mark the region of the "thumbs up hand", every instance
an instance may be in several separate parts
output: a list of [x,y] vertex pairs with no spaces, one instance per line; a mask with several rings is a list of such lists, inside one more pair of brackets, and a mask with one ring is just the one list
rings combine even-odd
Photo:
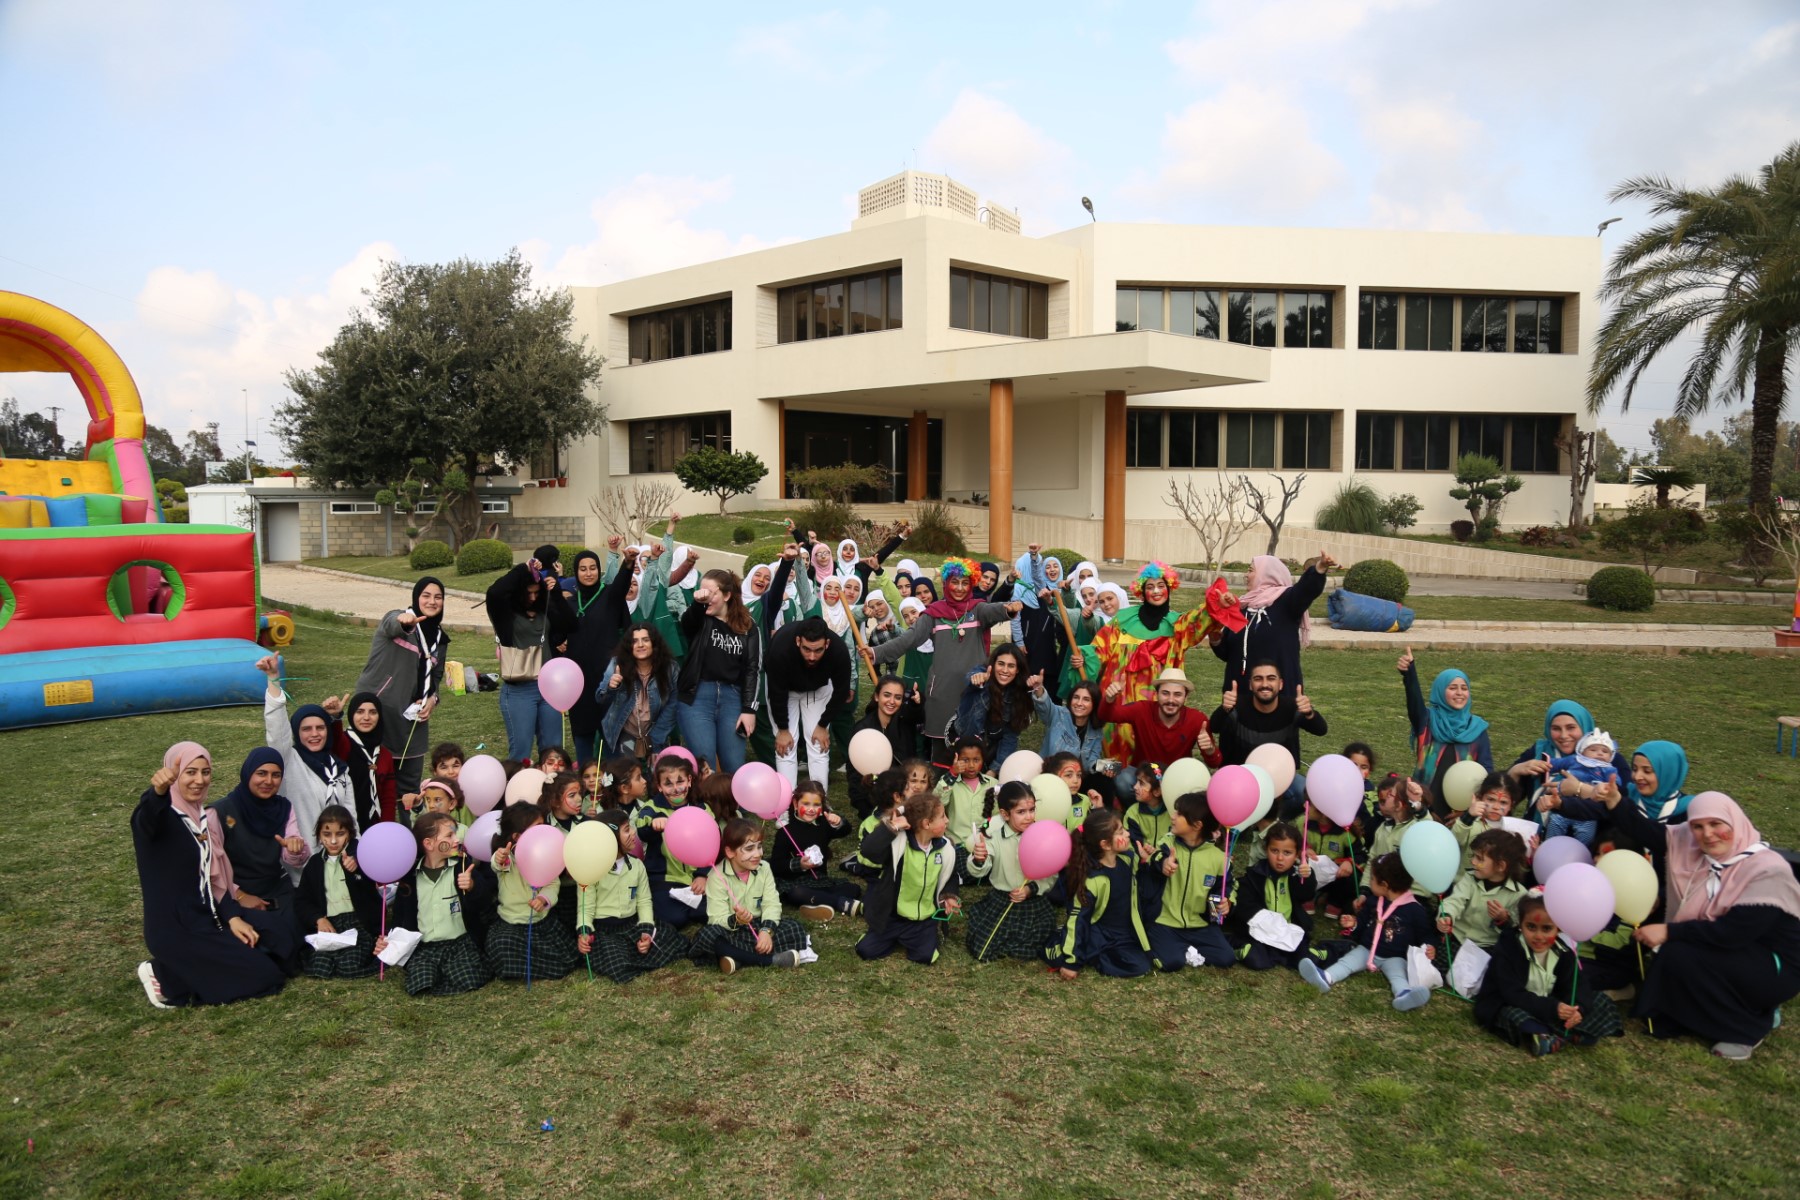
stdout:
[[1234,682],[1223,694],[1221,707],[1226,711],[1234,711],[1238,698],[1238,684]]
[[1410,670],[1414,664],[1414,658],[1412,650],[1409,646],[1397,661],[1397,670],[1403,674]]
[[1299,713],[1304,716],[1312,716],[1314,711],[1311,699],[1305,695],[1303,686],[1297,686],[1296,691],[1296,707]]

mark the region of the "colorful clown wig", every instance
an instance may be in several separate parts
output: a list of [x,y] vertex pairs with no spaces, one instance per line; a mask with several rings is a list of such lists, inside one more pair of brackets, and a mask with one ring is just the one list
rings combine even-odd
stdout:
[[1141,571],[1131,585],[1131,594],[1134,599],[1141,599],[1144,581],[1162,579],[1172,592],[1181,586],[1179,575],[1175,568],[1158,560],[1151,560]]
[[974,561],[968,558],[952,557],[945,559],[940,570],[940,576],[945,582],[959,575],[972,580],[980,578],[980,566]]

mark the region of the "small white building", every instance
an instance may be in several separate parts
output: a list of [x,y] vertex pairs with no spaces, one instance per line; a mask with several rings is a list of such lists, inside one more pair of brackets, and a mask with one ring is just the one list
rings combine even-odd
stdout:
[[[607,359],[602,393],[612,423],[604,433],[565,450],[568,490],[543,498],[573,517],[597,488],[632,477],[668,475],[678,457],[703,444],[757,452],[772,470],[745,508],[785,497],[788,470],[853,461],[890,467],[894,500],[986,498],[990,555],[1013,553],[1013,509],[1078,522],[1107,557],[1123,556],[1125,521],[1172,518],[1162,499],[1171,477],[1308,472],[1290,519],[1301,525],[1352,475],[1384,494],[1411,492],[1423,502],[1420,527],[1441,529],[1467,514],[1447,493],[1459,454],[1485,452],[1525,481],[1503,512],[1508,526],[1561,523],[1571,505],[1565,437],[1592,424],[1583,401],[1602,252],[1597,238],[1091,223],[1041,238],[1022,236],[1016,215],[946,177],[908,171],[865,188],[850,231],[599,287],[573,287],[577,330]],[[683,507],[702,512],[711,501],[683,494]]]

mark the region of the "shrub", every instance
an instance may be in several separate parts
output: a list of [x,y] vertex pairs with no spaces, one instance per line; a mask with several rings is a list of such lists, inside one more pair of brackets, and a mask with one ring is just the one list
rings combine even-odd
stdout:
[[189,508],[186,504],[170,505],[165,504],[162,511],[165,520],[169,523],[189,523]]
[[674,472],[679,482],[690,491],[716,496],[719,506],[719,516],[726,516],[726,504],[733,496],[750,493],[767,474],[767,468],[755,454],[748,452],[728,452],[715,447],[705,446],[689,452],[674,463]]
[[558,559],[561,563],[565,572],[572,575],[574,571],[575,556],[588,548],[578,543],[573,544],[561,544],[557,546]]
[[513,564],[513,554],[511,548],[504,542],[494,539],[472,539],[462,547],[455,560],[458,575],[470,575],[509,569]]
[[948,506],[941,502],[928,502],[920,505],[912,524],[912,530],[905,543],[906,548],[918,553],[945,555],[964,555],[968,553],[963,530]]
[[1531,547],[1543,547],[1557,545],[1559,541],[1559,532],[1550,527],[1542,525],[1536,525],[1521,531],[1518,535],[1518,539],[1521,545]]
[[1414,526],[1423,505],[1414,494],[1402,493],[1385,498],[1382,505],[1381,519],[1384,526],[1390,530],[1396,531]]
[[1390,560],[1370,559],[1357,562],[1345,573],[1342,585],[1345,590],[1402,604],[1406,598],[1411,584],[1404,570]]
[[820,541],[834,544],[843,538],[856,536],[854,529],[861,523],[854,509],[849,503],[823,496],[812,500],[796,513],[794,520],[801,533],[816,533]]
[[1475,522],[1464,519],[1460,519],[1452,522],[1450,526],[1450,531],[1452,535],[1458,542],[1465,543],[1471,540],[1476,532]]
[[752,526],[745,524],[740,524],[733,529],[731,536],[734,544],[748,544],[755,541],[757,537],[756,531]]
[[449,566],[456,560],[448,544],[440,540],[431,539],[419,542],[409,554],[409,565],[415,570],[427,570]]
[[1639,560],[1646,573],[1653,573],[1677,548],[1698,543],[1707,537],[1706,519],[1697,510],[1684,507],[1658,508],[1651,497],[1642,496],[1628,504],[1627,515],[1607,523],[1600,533],[1601,544],[1610,550],[1630,554]]
[[1475,537],[1476,542],[1485,542],[1493,539],[1499,531],[1499,520],[1496,516],[1485,514],[1476,522]]
[[814,500],[829,499],[848,507],[859,490],[882,488],[890,482],[890,474],[886,468],[878,465],[858,465],[846,463],[838,466],[810,468],[787,472],[788,484],[806,498]]
[[1040,552],[1045,559],[1054,558],[1058,560],[1062,568],[1062,579],[1066,581],[1071,577],[1075,568],[1080,562],[1085,561],[1085,557],[1074,550],[1063,548],[1046,548]]
[[1377,492],[1367,484],[1353,478],[1341,483],[1333,496],[1315,515],[1312,525],[1319,530],[1344,533],[1378,535],[1384,532],[1383,501]]
[[1621,566],[1610,566],[1597,571],[1589,580],[1587,586],[1587,601],[1589,605],[1607,610],[1636,612],[1649,611],[1655,603],[1655,585],[1648,574],[1636,568]]
[[1475,454],[1464,454],[1457,460],[1454,477],[1459,486],[1449,489],[1450,496],[1462,502],[1473,520],[1482,521],[1491,519],[1497,527],[1501,509],[1507,497],[1523,487],[1523,482],[1517,475],[1503,475],[1499,461],[1492,457]]

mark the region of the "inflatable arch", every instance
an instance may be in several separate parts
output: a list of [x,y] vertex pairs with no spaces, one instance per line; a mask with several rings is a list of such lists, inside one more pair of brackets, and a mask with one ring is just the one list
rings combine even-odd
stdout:
[[123,361],[98,333],[66,311],[32,297],[0,290],[0,372],[49,372],[69,375],[85,401],[89,416],[84,457],[76,461],[38,461],[0,458],[0,729],[147,712],[260,703],[265,681],[257,671],[258,588],[254,535],[237,527],[164,524],[144,443],[145,420],[140,395]]

